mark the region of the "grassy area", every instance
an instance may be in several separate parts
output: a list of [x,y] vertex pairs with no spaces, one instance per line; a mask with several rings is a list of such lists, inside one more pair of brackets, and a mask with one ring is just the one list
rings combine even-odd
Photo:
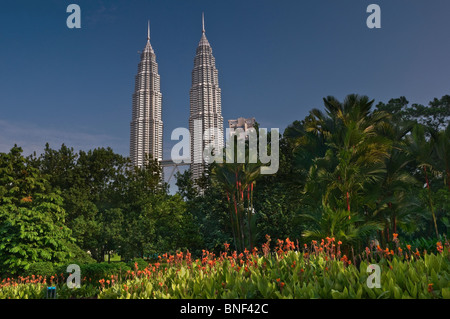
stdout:
[[[112,254],[110,260],[112,262],[119,262],[121,261],[121,257],[117,254]],[[105,255],[104,257],[104,261],[107,262],[108,260],[108,255]]]

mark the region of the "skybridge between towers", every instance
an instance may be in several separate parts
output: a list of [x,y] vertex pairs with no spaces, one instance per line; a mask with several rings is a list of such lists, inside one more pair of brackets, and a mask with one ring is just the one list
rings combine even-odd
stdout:
[[171,159],[161,160],[160,163],[163,169],[167,167],[172,168],[168,179],[166,183],[170,183],[171,179],[177,170],[177,172],[180,172],[179,167],[182,166],[188,166],[190,165],[189,160],[190,162],[190,158],[182,158],[184,159],[179,159],[176,161],[180,163],[176,163]]

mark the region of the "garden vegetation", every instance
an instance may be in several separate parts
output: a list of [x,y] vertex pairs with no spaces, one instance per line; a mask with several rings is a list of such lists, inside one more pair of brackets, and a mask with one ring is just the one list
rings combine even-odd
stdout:
[[[435,99],[426,106],[410,103],[403,97],[376,104],[366,96],[349,95],[342,102],[333,97],[324,98],[324,109],[312,109],[307,117],[288,125],[280,139],[280,169],[275,175],[259,175],[260,164],[211,164],[202,179],[193,182],[189,171],[177,175],[178,193],[170,195],[167,184],[161,182],[162,168],[150,157],[143,168],[132,167],[129,159],[106,148],[76,152],[65,144],[54,150],[47,144],[42,154],[25,157],[17,145],[7,153],[0,153],[0,273],[1,279],[0,298],[44,298],[44,288],[50,284],[60,284],[59,295],[65,297],[130,298],[376,298],[448,298],[449,275],[448,238],[450,222],[450,95]],[[385,286],[371,290],[364,289],[367,264],[375,259],[382,265]],[[67,275],[64,268],[71,263],[80,265],[85,284],[75,292],[62,285]],[[268,238],[292,238],[295,247],[282,248],[283,254],[262,252]],[[112,261],[112,255],[120,256],[120,261]],[[175,259],[162,261],[164,254]],[[223,252],[223,243],[232,247]]]

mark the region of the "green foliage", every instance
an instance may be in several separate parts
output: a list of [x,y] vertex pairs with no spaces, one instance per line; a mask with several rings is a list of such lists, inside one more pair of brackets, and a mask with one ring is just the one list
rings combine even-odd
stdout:
[[[84,251],[90,251],[92,257],[99,262],[103,261],[106,254],[108,262],[112,253],[120,255],[125,261],[159,252],[191,247],[197,244],[199,236],[192,213],[186,211],[186,206],[181,197],[167,195],[167,185],[161,182],[161,167],[158,162],[149,157],[143,167],[133,167],[128,159],[114,152],[109,148],[99,148],[87,152],[81,151],[77,153],[63,144],[59,150],[53,150],[47,145],[43,155],[29,158],[30,164],[49,176],[50,184],[53,189],[61,191],[64,201],[63,205],[67,215],[65,223],[71,230],[78,246]],[[87,258],[85,254],[84,257],[75,257],[71,259],[81,261]]]
[[74,289],[68,288],[66,284],[58,285],[56,287],[57,295],[57,299],[96,299],[99,292],[98,287],[99,286],[85,283],[79,288]]
[[[144,299],[160,298],[205,299],[223,298],[228,299],[256,299],[260,298],[273,299],[313,298],[330,299],[434,299],[449,298],[450,276],[450,245],[448,241],[439,244],[439,253],[433,254],[416,251],[413,255],[409,248],[402,250],[398,246],[392,250],[366,248],[365,252],[352,258],[356,264],[341,251],[341,242],[333,238],[317,241],[301,249],[288,239],[277,240],[275,249],[271,250],[269,236],[261,250],[246,251],[241,254],[229,251],[226,244],[226,251],[215,254],[205,251],[202,259],[193,260],[191,253],[164,254],[161,262],[150,264],[144,268],[131,270],[123,263],[111,264],[107,263],[84,265],[81,270],[83,278],[80,289],[68,289],[63,278],[54,277],[51,282],[56,285],[57,298]],[[0,284],[0,298],[44,298],[47,283],[40,278],[23,278],[3,280]],[[368,265],[376,263],[380,268],[380,288],[369,288],[367,284],[369,277]],[[137,263],[144,267],[144,260],[136,260]]]
[[46,285],[40,283],[36,284],[32,283],[25,284],[20,284],[16,286],[10,285],[3,286],[3,284],[0,288],[0,299],[40,299],[44,298],[45,294]]
[[0,214],[0,270],[4,276],[11,274],[19,274],[28,269],[32,263],[45,261],[57,264],[65,261],[70,258],[69,242],[73,241],[70,230],[65,224],[65,213],[60,195],[49,191],[49,186],[47,180],[38,170],[27,164],[20,148],[14,147],[9,154],[0,154]]
[[21,148],[15,147],[7,154],[0,153],[0,270],[3,276],[25,273],[31,266],[46,262],[57,268],[72,263],[84,265],[107,260],[113,254],[119,254],[124,262],[188,248],[194,255],[200,256],[204,248],[217,252],[224,242],[235,244],[240,251],[263,243],[265,234],[301,239],[340,236],[343,242],[359,249],[375,238],[383,246],[389,244],[394,233],[423,248],[432,244],[415,242],[419,237],[436,238],[449,233],[450,221],[449,107],[450,95],[435,99],[426,106],[411,104],[403,97],[376,105],[367,97],[353,94],[340,101],[333,97],[323,99],[324,109],[313,109],[306,118],[287,127],[280,141],[280,163],[278,172],[270,176],[259,176],[259,163],[211,165],[203,179],[193,182],[189,171],[177,175],[178,194],[169,196],[167,185],[161,181],[162,167],[149,156],[143,167],[133,167],[128,159],[107,148],[76,152],[63,144],[58,151],[47,145],[42,156],[23,158]]
[[95,260],[87,253],[79,247],[73,243],[67,243],[71,256],[70,261],[69,259],[68,264],[76,264],[80,265],[92,263],[95,263]]
[[425,251],[429,253],[437,254],[436,244],[439,242],[445,242],[445,238],[441,237],[439,239],[433,238],[426,238],[420,237],[422,238],[417,238],[410,240],[405,240],[403,244],[402,243],[402,247],[406,250],[407,245],[410,245],[413,250]]
[[205,188],[202,196],[200,195],[198,189],[194,187],[191,171],[186,169],[185,173],[176,173],[177,180],[178,194],[180,194],[186,203],[186,211],[192,215],[190,225],[192,240],[189,247],[190,250],[197,255],[201,255],[203,249],[207,249],[212,251],[216,251],[221,248],[224,242],[232,242],[233,238],[228,215],[228,206],[226,200],[226,195],[218,185],[212,185],[213,181],[210,174],[205,177],[204,182]]
[[101,279],[108,278],[113,275],[122,276],[128,271],[132,269],[130,266],[123,262],[111,263],[104,262],[100,263],[96,263],[81,265],[80,266],[81,273],[83,278],[89,278],[93,283],[97,283]]
[[149,262],[145,260],[142,258],[134,258],[133,260],[126,264],[131,268],[131,269],[136,270],[136,264],[137,266],[137,270],[144,270],[147,266],[148,268]]
[[376,231],[382,229],[382,225],[380,223],[369,221],[365,221],[360,215],[355,215],[350,218],[349,217],[348,211],[342,209],[337,211],[332,210],[329,206],[323,204],[322,209],[312,213],[301,215],[310,225],[309,229],[303,232],[303,235],[308,241],[313,240],[317,240],[328,237],[333,238],[338,238],[346,245],[356,245],[362,241],[367,241],[376,234]]
[[30,276],[34,275],[36,276],[49,277],[55,274],[55,270],[54,265],[50,262],[35,262],[37,263],[32,263],[27,270],[25,274],[25,275]]
[[[334,259],[330,260],[322,253],[310,255],[291,251],[280,254],[263,256],[251,254],[241,258],[236,256],[219,260],[213,260],[207,256],[208,262],[179,263],[163,270],[134,277],[113,285],[106,285],[99,293],[99,299],[165,299],[169,298],[182,299],[214,299],[218,298],[233,299],[260,299],[309,299],[313,298],[330,299],[434,299],[448,298],[448,288],[450,284],[450,261],[448,255],[426,255],[422,258],[408,261],[396,256],[381,259],[378,264],[381,268],[381,288],[368,288],[367,281],[369,274],[367,270],[369,263],[364,260],[357,266]],[[239,266],[241,259],[243,266]],[[208,266],[211,260],[212,266]]]

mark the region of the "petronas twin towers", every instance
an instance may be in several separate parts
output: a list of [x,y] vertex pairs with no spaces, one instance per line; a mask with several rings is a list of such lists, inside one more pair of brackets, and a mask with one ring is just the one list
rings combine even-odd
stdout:
[[[213,141],[215,149],[223,149],[223,120],[221,109],[221,92],[218,81],[218,71],[215,66],[215,59],[212,53],[212,49],[205,35],[204,19],[202,15],[202,35],[196,51],[192,76],[192,84],[190,92],[190,107],[189,128],[191,139],[191,172],[194,180],[201,177],[205,168],[202,156],[206,145]],[[135,166],[142,166],[148,154],[158,161],[162,161],[163,124],[161,115],[162,103],[162,95],[160,91],[160,78],[155,54],[150,43],[150,27],[148,27],[148,34],[146,47],[142,53],[135,81],[135,90],[133,96],[132,120],[130,127],[130,155],[132,162]],[[211,136],[210,140],[203,138],[203,133],[209,129],[213,131],[216,136]]]

